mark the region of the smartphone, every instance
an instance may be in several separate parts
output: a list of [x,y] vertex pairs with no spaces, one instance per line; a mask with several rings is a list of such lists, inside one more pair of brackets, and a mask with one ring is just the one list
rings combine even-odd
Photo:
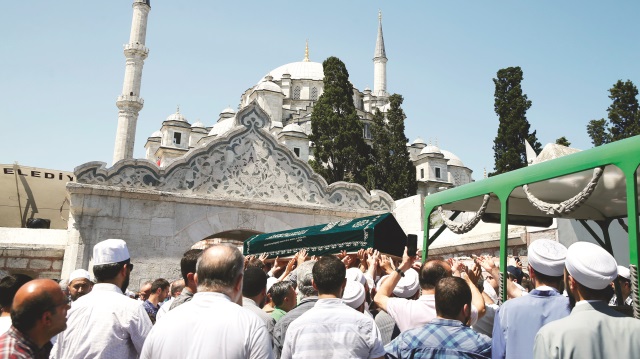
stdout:
[[407,237],[407,255],[411,257],[415,256],[417,252],[417,235],[413,234],[408,234]]

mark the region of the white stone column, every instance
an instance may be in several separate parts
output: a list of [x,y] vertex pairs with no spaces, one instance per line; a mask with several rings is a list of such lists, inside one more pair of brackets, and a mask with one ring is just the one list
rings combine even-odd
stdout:
[[134,0],[133,5],[133,16],[129,43],[124,46],[124,54],[126,58],[125,74],[122,93],[117,99],[116,105],[119,109],[113,163],[125,159],[129,159],[133,158],[133,154],[136,126],[139,111],[142,109],[144,102],[140,95],[141,80],[144,61],[147,57],[149,51],[145,44],[148,15],[150,9],[149,0]]

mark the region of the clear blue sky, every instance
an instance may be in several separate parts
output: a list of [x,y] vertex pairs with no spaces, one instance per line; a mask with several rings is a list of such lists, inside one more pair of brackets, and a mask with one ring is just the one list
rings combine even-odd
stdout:
[[[134,156],[142,158],[146,139],[178,105],[191,124],[199,119],[210,127],[225,106],[237,107],[241,94],[276,66],[303,59],[305,39],[309,39],[311,60],[321,62],[329,56],[337,56],[346,63],[352,83],[361,90],[373,86],[373,56],[376,36],[378,8],[382,10],[387,57],[388,91],[404,95],[407,138],[437,139],[440,146],[458,155],[474,172],[475,180],[493,168],[493,143],[499,122],[493,110],[493,78],[500,67],[521,66],[524,72],[523,90],[534,103],[526,115],[543,145],[563,135],[581,150],[592,147],[585,128],[589,120],[606,117],[608,89],[619,79],[630,80],[640,86],[640,2],[636,1],[402,1],[184,1],[154,0],[149,18],[147,40],[150,53],[144,67],[141,95],[146,101],[138,121]],[[4,138],[0,142],[0,161],[67,171],[88,161],[111,162],[117,121],[116,97],[121,93],[125,61],[121,46],[128,42],[132,14],[131,0],[91,1],[52,1],[37,0],[4,2],[0,17],[0,28],[4,36],[0,46],[0,105]]]

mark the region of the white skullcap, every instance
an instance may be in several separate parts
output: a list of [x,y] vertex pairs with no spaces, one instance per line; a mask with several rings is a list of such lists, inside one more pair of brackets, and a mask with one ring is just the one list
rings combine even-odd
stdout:
[[129,252],[125,241],[118,239],[108,239],[96,244],[93,249],[93,264],[94,266],[121,262],[130,259]]
[[548,276],[558,277],[563,275],[567,253],[567,248],[558,242],[548,239],[539,239],[530,244],[528,251],[528,262],[535,271]]
[[618,265],[617,268],[617,272],[618,276],[625,278],[628,280],[630,280],[630,271],[628,267]]
[[91,281],[89,271],[82,269],[76,269],[70,274],[68,282],[70,283],[75,279],[84,278]]
[[[405,275],[399,281],[396,286],[393,290],[393,294],[398,297],[403,298],[408,298],[412,297],[416,293],[419,288],[419,280],[418,273],[413,269],[409,269],[404,273]],[[387,279],[389,275],[384,275],[379,281],[377,285],[377,289],[378,291],[383,281]]]
[[342,298],[345,304],[355,309],[359,307],[364,303],[365,299],[365,290],[363,285],[359,282],[347,280],[345,288],[343,294]]
[[592,243],[586,242],[577,242],[568,247],[566,262],[566,267],[569,274],[580,284],[588,288],[598,290],[606,288],[618,275],[618,271],[617,264],[613,256],[601,247]]
[[266,285],[266,291],[268,292],[272,285],[279,281],[277,280],[279,279],[272,277],[268,277]]
[[366,279],[363,274],[361,270],[357,268],[350,268],[346,270],[346,272],[345,279],[346,277],[348,281],[353,281],[361,283],[363,286],[366,282]]

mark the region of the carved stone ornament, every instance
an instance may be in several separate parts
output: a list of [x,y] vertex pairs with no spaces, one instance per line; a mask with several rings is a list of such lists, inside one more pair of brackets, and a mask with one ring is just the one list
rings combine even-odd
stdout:
[[370,195],[361,185],[344,182],[337,182],[330,185],[307,164],[274,138],[268,131],[270,120],[268,115],[254,102],[237,113],[235,128],[202,147],[192,149],[182,158],[177,160],[165,169],[158,168],[155,163],[144,159],[120,161],[107,170],[105,162],[89,162],[76,168],[75,172],[78,183],[134,189],[141,189],[194,195],[208,198],[251,199],[269,202],[279,202],[347,209],[363,209],[381,211],[393,211],[394,201],[387,193],[379,190]]

